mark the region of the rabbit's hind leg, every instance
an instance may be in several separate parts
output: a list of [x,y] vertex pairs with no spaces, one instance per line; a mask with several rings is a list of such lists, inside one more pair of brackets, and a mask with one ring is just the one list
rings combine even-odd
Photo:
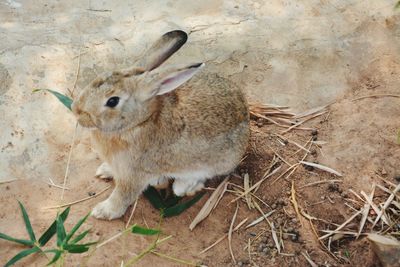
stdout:
[[197,191],[201,190],[204,186],[204,179],[196,180],[195,180],[175,179],[174,183],[173,184],[173,190],[176,196],[182,196],[186,195],[190,196],[194,195]]

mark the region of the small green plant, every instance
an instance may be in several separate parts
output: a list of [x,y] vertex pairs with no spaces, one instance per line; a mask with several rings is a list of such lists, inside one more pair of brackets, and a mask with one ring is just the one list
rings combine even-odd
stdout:
[[165,190],[161,190],[160,194],[155,188],[150,186],[147,190],[144,191],[144,195],[156,209],[160,210],[162,217],[168,217],[177,216],[200,200],[205,193],[199,193],[194,197],[185,202],[180,202],[183,198],[170,194],[168,197],[165,193]]
[[[6,234],[0,232],[0,238],[9,241],[29,247],[23,250],[8,261],[5,265],[7,267],[12,265],[27,256],[36,253],[49,254],[53,254],[53,257],[47,265],[51,265],[59,262],[62,267],[64,260],[66,254],[80,254],[88,251],[93,246],[98,242],[78,243],[86,237],[90,230],[90,228],[75,236],[76,233],[89,216],[89,213],[78,221],[68,233],[63,225],[69,215],[70,207],[66,208],[62,213],[57,215],[56,219],[46,231],[37,240],[25,208],[21,202],[18,203],[20,207],[27,232],[29,236],[29,239],[20,239],[14,238]],[[144,228],[135,224],[125,230],[131,232],[131,233],[143,235],[152,235],[161,234],[160,230],[148,228]],[[54,235],[57,235],[56,248],[45,249],[45,246]]]
[[[74,235],[87,218],[89,214],[82,218],[72,229],[69,233],[66,233],[64,223],[68,216],[70,209],[69,207],[60,214],[58,214],[56,219],[46,231],[41,236],[38,240],[37,240],[25,208],[21,202],[18,203],[20,207],[27,232],[29,236],[29,239],[20,239],[14,238],[3,233],[0,233],[0,238],[29,247],[27,249],[23,250],[16,255],[5,264],[5,266],[10,266],[28,255],[36,253],[50,253],[54,254],[53,259],[47,264],[49,265],[54,263],[61,258],[60,257],[66,253],[82,253],[88,251],[91,245],[95,244],[96,242],[83,243],[83,244],[77,242],[81,241],[88,233],[89,229],[74,237]],[[44,247],[47,243],[56,233],[57,235],[57,248],[44,250]]]

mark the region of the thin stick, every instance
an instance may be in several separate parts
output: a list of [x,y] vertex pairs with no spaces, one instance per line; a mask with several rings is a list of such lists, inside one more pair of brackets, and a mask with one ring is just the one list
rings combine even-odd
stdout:
[[232,241],[232,237],[233,227],[238,211],[239,206],[237,202],[237,204],[236,209],[231,222],[228,234],[228,245],[231,257],[234,264],[236,264],[236,260],[233,253],[231,241]]
[[290,201],[291,201],[293,205],[297,215],[300,223],[301,225],[302,227],[303,225],[301,218],[298,204],[296,198],[296,193],[294,185],[294,181],[292,181],[291,190],[291,197]]
[[168,259],[172,261],[174,261],[181,264],[191,266],[198,266],[197,264],[187,261],[170,256],[162,253],[157,252],[153,250],[151,251],[149,251],[153,254],[163,258]]
[[8,179],[10,180],[6,180],[0,181],[0,184],[10,183],[19,180],[17,179]]
[[377,94],[373,95],[369,95],[356,98],[351,100],[351,101],[355,101],[367,98],[383,97],[393,97],[400,98],[400,95],[390,94]]
[[[215,246],[229,236],[227,235],[229,234],[224,234],[224,235],[208,247],[203,250],[199,253],[199,255],[204,253],[211,249],[211,248]],[[247,218],[246,218],[240,222],[233,230],[233,232],[235,232],[249,219]]]
[[129,225],[135,211],[138,201],[138,200],[137,198],[134,204],[129,218],[125,226],[126,229]]
[[65,174],[63,182],[61,197],[61,201],[63,201],[64,197],[64,192],[66,187],[66,183],[69,172],[69,168],[72,154],[74,142],[75,142],[76,136],[77,131],[78,123],[76,123],[74,132],[72,140],[70,147],[70,149],[67,162]]
[[112,186],[110,185],[108,186],[100,191],[100,192],[92,196],[91,196],[78,200],[68,203],[60,205],[47,207],[43,208],[44,209],[56,209],[65,207],[70,206],[71,206],[78,203],[83,202],[92,198],[94,198],[100,195],[106,191]]
[[318,265],[313,261],[312,261],[307,252],[305,253],[303,252],[301,253],[310,265],[312,267],[318,267]]
[[304,123],[312,119],[322,115],[328,112],[326,111],[322,111],[324,112],[321,112],[299,122],[293,125],[287,129],[281,132],[281,134],[284,134],[299,126]]
[[361,213],[361,210],[355,213],[347,220],[333,231],[323,236],[319,237],[319,240],[322,240],[336,233],[336,231],[338,231],[345,227],[345,226]]
[[303,188],[316,185],[324,183],[340,183],[344,181],[341,180],[320,180],[322,181],[318,181],[307,184],[300,187],[299,189],[303,189]]
[[373,226],[371,227],[373,228],[382,216],[387,208],[388,208],[394,198],[396,194],[400,189],[400,184],[398,184],[394,191],[391,194],[384,204],[382,208],[374,222]]
[[[363,195],[367,202],[372,208],[375,212],[377,214],[379,214],[380,210],[379,209],[375,204],[373,201],[373,195],[371,196],[367,196],[365,192],[363,191],[361,191],[362,196]],[[385,215],[382,215],[382,219],[385,224],[389,225],[389,223]]]
[[[61,189],[63,189],[63,187],[54,183],[54,182],[50,177],[49,180],[51,182],[44,182],[47,184],[54,187]],[[69,188],[65,188],[65,190],[69,190]]]
[[82,46],[80,46],[79,50],[78,61],[76,73],[75,79],[73,84],[72,91],[69,93],[71,93],[71,97],[73,97],[74,91],[76,87],[77,81],[79,76],[81,61],[81,57],[82,53],[81,52]]
[[257,187],[268,178],[275,174],[280,168],[280,166],[277,168],[269,174],[259,181],[252,186],[246,191],[245,191],[242,193],[237,197],[230,202],[232,203],[236,201],[252,191],[254,189]]

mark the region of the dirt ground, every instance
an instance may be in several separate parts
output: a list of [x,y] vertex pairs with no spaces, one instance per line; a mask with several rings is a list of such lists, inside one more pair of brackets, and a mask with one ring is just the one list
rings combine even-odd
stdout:
[[[63,183],[76,120],[50,95],[32,95],[31,90],[37,87],[55,89],[65,93],[76,86],[76,92],[100,72],[130,65],[146,45],[167,30],[178,27],[190,32],[189,43],[171,61],[202,59],[207,62],[207,71],[217,72],[243,88],[250,101],[289,106],[297,114],[315,107],[330,104],[326,112],[285,133],[286,129],[254,117],[252,121],[252,135],[247,156],[230,178],[229,190],[214,211],[191,232],[188,227],[221,179],[210,181],[206,195],[195,205],[179,216],[165,219],[162,225],[163,232],[173,237],[159,246],[158,251],[173,257],[208,266],[309,266],[305,254],[320,266],[380,266],[365,236],[335,235],[320,242],[318,238],[342,224],[364,205],[353,192],[369,194],[374,183],[391,189],[400,182],[400,146],[396,140],[400,125],[400,78],[399,13],[393,10],[394,1],[332,1],[312,1],[306,4],[296,4],[289,1],[271,1],[267,4],[262,1],[206,1],[205,5],[194,4],[190,9],[179,1],[147,4],[143,1],[132,3],[98,1],[62,3],[55,1],[39,1],[35,3],[10,0],[0,4],[0,36],[9,42],[0,45],[0,111],[3,117],[0,135],[0,231],[19,238],[26,236],[17,200],[25,204],[35,230],[40,233],[54,220],[57,210],[45,208],[60,204],[61,189],[47,184],[50,177],[58,186]],[[112,184],[95,178],[94,173],[100,162],[90,145],[87,133],[78,127],[70,163],[64,202],[71,202],[101,191]],[[153,241],[152,237],[125,235],[87,255],[68,255],[65,266],[117,266],[138,254]],[[269,224],[265,220],[245,230],[245,225],[261,216],[257,209],[249,207],[243,199],[233,203],[236,191],[243,187],[243,177],[247,172],[253,185],[276,168],[280,168],[264,181],[255,194],[263,213],[276,210],[268,219],[274,225],[282,246],[279,254]],[[123,218],[109,222],[89,218],[83,228],[91,230],[87,240],[105,240],[124,229],[131,210]],[[141,196],[131,222],[157,228],[159,213]],[[100,195],[72,206],[66,228],[70,227],[110,193],[111,188]],[[232,247],[236,263],[232,260],[226,239],[205,253],[199,253],[228,232],[238,203],[238,212],[234,225],[248,218],[244,226],[232,234]],[[178,263],[155,255],[147,255],[136,266],[183,266]],[[0,240],[0,264],[4,264],[22,247]],[[329,172],[299,164],[293,173],[284,171],[300,160],[321,164],[342,173],[340,177]],[[29,256],[17,266],[43,266],[48,262],[44,256]],[[393,228],[384,228],[386,234],[398,235],[400,218],[392,214]],[[341,231],[357,232],[361,218],[360,214]],[[377,187],[374,197],[375,204],[384,202],[389,195]],[[372,223],[367,221],[363,233],[382,229],[380,223],[372,230]],[[293,203],[293,189],[299,210],[299,215]],[[293,143],[305,147],[308,152]]]

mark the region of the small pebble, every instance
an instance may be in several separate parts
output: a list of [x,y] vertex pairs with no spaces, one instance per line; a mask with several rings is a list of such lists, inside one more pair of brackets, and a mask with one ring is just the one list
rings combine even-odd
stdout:
[[400,182],[400,175],[397,175],[393,178],[398,182]]
[[335,183],[329,183],[328,188],[328,190],[334,192],[334,191],[338,191],[339,189],[339,185]]
[[346,198],[348,197],[348,193],[346,192],[342,192],[341,195],[341,197]]
[[244,264],[242,261],[238,261],[237,266],[241,267],[245,265]]
[[92,196],[96,195],[96,193],[92,191],[88,192],[89,197],[90,196]]
[[289,233],[291,233],[295,230],[294,229],[293,227],[289,227],[285,230]]
[[294,234],[290,236],[291,240],[291,241],[296,242],[299,240],[299,235],[298,234]]
[[269,250],[269,248],[265,247],[262,251],[263,253],[267,253]]
[[254,237],[255,235],[256,237],[256,233],[252,232],[250,232],[249,235]]
[[313,166],[305,165],[304,164],[304,168],[308,171],[313,171],[314,169],[314,167]]
[[319,130],[313,129],[311,133],[313,136],[314,136],[318,135],[318,131]]
[[276,209],[277,207],[277,206],[274,202],[271,206],[272,209]]
[[312,137],[312,141],[317,141],[318,140],[318,136],[317,135],[313,135]]

